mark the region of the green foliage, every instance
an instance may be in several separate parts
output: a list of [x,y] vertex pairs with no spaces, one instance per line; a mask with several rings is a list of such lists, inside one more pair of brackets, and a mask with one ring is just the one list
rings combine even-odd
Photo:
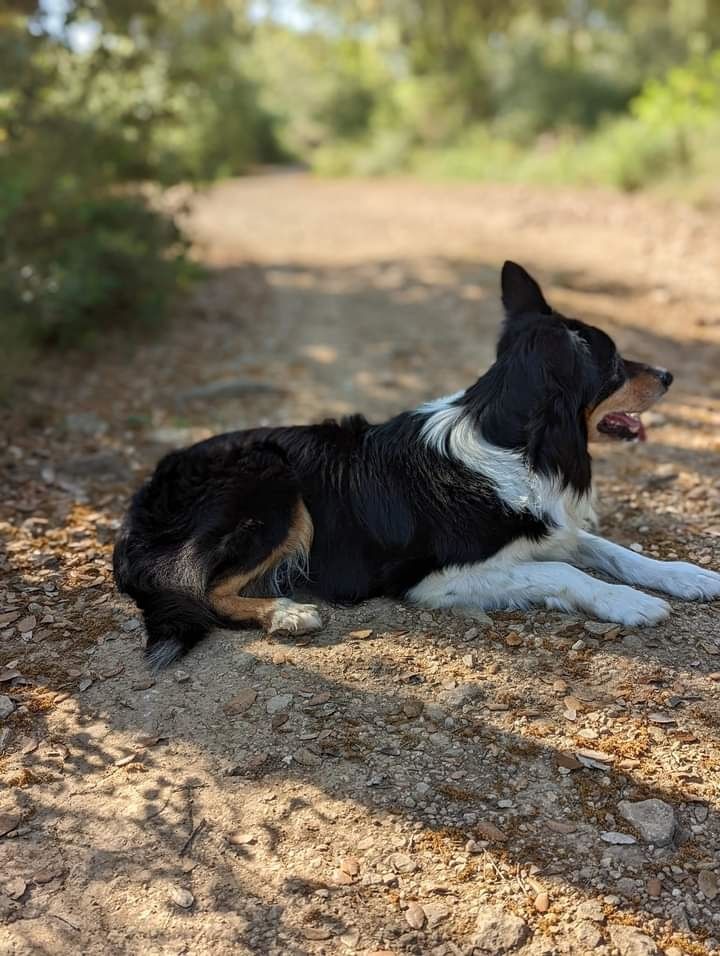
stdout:
[[[704,62],[673,71],[666,81],[651,81],[631,103],[629,114],[606,120],[588,136],[572,130],[536,139],[531,145],[498,135],[497,127],[485,125],[474,128],[451,146],[440,149],[420,149],[404,156],[405,167],[423,175],[442,178],[483,179],[555,183],[604,184],[631,191],[676,177],[685,182],[699,176],[710,185],[711,171],[720,152],[720,113],[712,98],[720,96],[720,83],[713,86],[694,82],[697,75],[706,76],[717,68],[718,57],[714,57],[715,65]],[[702,101],[693,103],[689,97],[678,92],[679,76],[694,89],[703,89]]]
[[710,183],[712,163],[720,149],[720,53],[711,51],[718,38],[697,12],[674,10],[675,21],[659,25],[644,19],[649,11],[642,3],[631,3],[613,14],[635,24],[645,23],[657,40],[656,61],[664,66],[677,55],[685,61],[655,75],[643,37],[632,40],[617,31],[618,23],[566,20],[549,28],[532,12],[504,11],[502,30],[480,55],[470,37],[464,63],[473,62],[479,92],[472,96],[458,86],[458,78],[437,69],[440,56],[433,59],[434,71],[417,74],[406,70],[377,97],[366,128],[351,137],[329,136],[309,153],[314,168],[321,174],[386,174],[399,169],[433,177],[611,185],[629,191],[672,179],[685,182],[694,176]]
[[493,93],[493,126],[500,135],[504,133],[516,141],[529,143],[537,136],[550,130],[590,130],[596,128],[606,116],[623,112],[637,87],[624,73],[607,70],[594,63],[592,59],[554,57],[534,43],[527,50],[515,52],[506,77],[498,83]]
[[248,67],[259,88],[261,105],[274,120],[277,137],[286,154],[305,160],[311,159],[314,150],[320,145],[356,137],[365,133],[369,127],[372,115],[382,98],[388,73],[373,47],[349,37],[330,36],[316,32],[304,34],[269,23],[256,27]]
[[0,349],[24,338],[28,345],[57,346],[93,344],[101,333],[116,327],[124,330],[151,325],[162,319],[167,301],[190,271],[184,260],[185,244],[173,220],[150,207],[137,195],[76,199],[64,206],[48,207],[36,221],[28,219],[24,205],[18,208],[19,215],[8,218],[3,254],[4,269],[0,272],[0,291],[8,327],[2,326],[3,340]]
[[11,356],[33,348],[90,344],[106,329],[144,327],[159,322],[174,294],[191,274],[186,258],[187,244],[172,216],[153,201],[147,183],[195,182],[246,171],[252,163],[280,157],[269,115],[259,107],[256,87],[246,71],[243,55],[251,39],[242,8],[210,0],[197,4],[184,0],[76,0],[52,25],[34,3],[13,3],[0,14],[0,352]]
[[720,52],[704,58],[695,57],[688,63],[671,69],[662,80],[651,79],[631,104],[632,114],[648,125],[697,128],[717,122],[720,112]]

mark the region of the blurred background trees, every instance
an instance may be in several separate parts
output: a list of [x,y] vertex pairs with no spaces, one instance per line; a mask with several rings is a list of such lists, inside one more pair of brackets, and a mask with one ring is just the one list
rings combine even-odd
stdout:
[[91,342],[104,328],[157,323],[174,293],[189,277],[186,242],[158,188],[178,183],[200,184],[270,163],[301,163],[321,173],[373,175],[401,171],[434,176],[567,183],[603,183],[630,190],[656,184],[708,202],[717,198],[720,140],[720,0],[317,0],[4,0],[0,20],[0,351]]
[[354,36],[369,60],[371,51],[385,70],[384,80],[373,85],[374,97],[362,135],[329,137],[311,154],[315,167],[326,172],[382,173],[398,167],[437,175],[520,180],[600,182],[631,190],[673,173],[684,177],[697,154],[713,150],[705,165],[710,169],[720,143],[712,124],[720,124],[720,91],[716,53],[720,39],[720,4],[715,0],[598,0],[549,0],[494,2],[430,0],[317,0],[312,6],[326,10],[325,33]]

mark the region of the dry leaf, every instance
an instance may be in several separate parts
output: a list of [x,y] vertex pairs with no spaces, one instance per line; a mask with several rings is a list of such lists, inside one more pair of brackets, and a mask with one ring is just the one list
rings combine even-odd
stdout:
[[169,894],[172,901],[177,905],[185,909],[192,907],[194,900],[193,894],[188,890],[178,886],[171,886]]
[[124,664],[117,664],[115,665],[111,665],[106,669],[98,671],[99,676],[104,680],[113,678],[124,672]]
[[479,836],[486,840],[493,842],[505,842],[507,839],[507,835],[494,824],[489,821],[481,821],[476,826],[476,830]]
[[676,723],[675,718],[660,712],[652,712],[648,714],[648,718],[652,723],[663,725]]
[[577,828],[575,824],[562,821],[557,821],[549,820],[551,821],[546,821],[545,826],[552,831],[561,834],[569,834],[574,832]]
[[16,829],[20,822],[20,816],[16,814],[6,813],[0,813],[0,837],[4,836]]
[[0,683],[10,682],[16,678],[23,676],[19,671],[13,668],[4,668],[0,670]]
[[302,930],[304,937],[309,940],[326,940],[332,938],[332,933],[329,929],[322,927],[304,927]]
[[21,878],[10,880],[10,881],[4,885],[4,891],[11,899],[16,900],[20,899],[24,894],[27,888],[27,884],[25,880]]
[[140,735],[136,740],[137,745],[144,748],[154,747],[156,745],[162,740],[168,739],[157,735]]
[[223,712],[229,716],[235,716],[243,714],[248,711],[255,701],[257,697],[257,691],[249,687],[244,688],[240,688],[235,696],[228,701],[223,707]]
[[356,857],[345,857],[340,864],[340,869],[347,874],[351,876],[357,876],[360,871],[360,864]]
[[252,833],[246,832],[235,831],[231,833],[227,837],[229,843],[236,846],[245,846],[257,843],[256,838]]
[[409,903],[410,904],[405,912],[405,917],[406,921],[410,927],[416,930],[420,930],[424,926],[426,918],[423,908],[416,902]]
[[43,885],[48,883],[55,879],[59,879],[64,875],[64,871],[61,869],[49,867],[39,871],[33,875],[33,882],[39,885]]
[[148,689],[155,686],[156,681],[152,678],[145,678],[147,679],[142,679],[131,684],[131,690],[136,691],[140,691]]

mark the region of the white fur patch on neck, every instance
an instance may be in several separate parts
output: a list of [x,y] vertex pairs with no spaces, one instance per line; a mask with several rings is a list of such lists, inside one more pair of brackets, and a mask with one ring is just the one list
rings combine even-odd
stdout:
[[502,501],[514,511],[528,511],[536,517],[548,520],[560,527],[568,526],[585,527],[594,517],[590,494],[579,495],[570,488],[563,488],[559,478],[542,476],[532,471],[521,452],[498,447],[485,440],[478,427],[474,425],[464,408],[455,404],[463,391],[419,406],[415,413],[428,416],[421,429],[421,438],[438,453],[456,460],[491,483]]

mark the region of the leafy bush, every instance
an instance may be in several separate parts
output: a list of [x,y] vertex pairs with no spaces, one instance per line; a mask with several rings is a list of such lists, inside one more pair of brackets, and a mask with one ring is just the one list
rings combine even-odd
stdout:
[[278,142],[287,155],[310,162],[317,147],[343,145],[367,134],[373,114],[383,97],[388,78],[387,72],[373,47],[350,37],[328,35],[318,32],[298,33],[270,22],[256,27],[247,63],[249,72],[257,84],[261,108],[273,119]]
[[565,184],[569,183],[610,185],[630,192],[675,177],[685,180],[701,177],[706,192],[711,188],[720,150],[720,53],[671,70],[663,80],[650,80],[630,103],[628,113],[607,117],[589,134],[572,125],[529,138],[525,118],[511,112],[499,115],[496,119],[467,128],[451,142],[435,147],[401,125],[391,133],[381,127],[374,136],[317,149],[314,160],[318,171],[325,174],[387,173],[399,169],[430,177]]
[[[244,70],[241,54],[249,36],[241,16],[224,4],[195,5],[188,0],[79,0],[59,8],[61,21],[51,26],[34,4],[16,1],[0,12],[0,351],[16,366],[15,356],[34,348],[92,344],[106,329],[144,327],[160,322],[173,295],[191,275],[186,243],[172,215],[151,201],[147,183],[170,184],[244,172],[255,161],[279,156],[269,115],[258,105],[256,87]],[[91,42],[77,43],[80,27]]]
[[550,54],[554,51],[536,35],[530,42],[518,44],[510,61],[503,70],[498,70],[492,96],[492,122],[496,133],[527,145],[542,132],[572,129],[585,132],[597,128],[608,116],[622,114],[639,85],[624,71],[611,70],[607,63],[596,64],[592,58],[561,58]]
[[678,173],[687,177],[703,167],[705,155],[720,128],[720,53],[706,58],[694,58],[685,66],[672,68],[663,79],[651,79],[631,102],[628,115],[605,123],[592,136],[559,150],[546,164],[565,168],[565,177],[573,181],[607,183],[626,190],[636,190]]
[[26,206],[18,206],[17,216],[5,220],[0,292],[7,321],[1,328],[0,350],[21,344],[43,346],[89,345],[110,328],[128,329],[156,324],[163,316],[166,303],[190,271],[184,257],[186,244],[172,219],[152,208],[140,194],[79,200],[62,207],[47,206],[39,222],[25,217]]

